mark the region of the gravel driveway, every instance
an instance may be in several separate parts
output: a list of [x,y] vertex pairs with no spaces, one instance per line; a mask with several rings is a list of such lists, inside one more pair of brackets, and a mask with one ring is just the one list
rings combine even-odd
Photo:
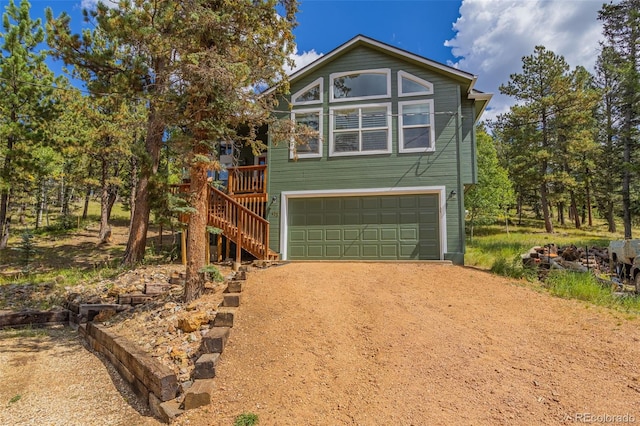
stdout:
[[640,423],[640,320],[574,301],[559,299],[487,273],[467,268],[429,264],[317,263],[295,263],[250,274],[240,312],[218,370],[219,388],[211,407],[182,416],[177,423],[185,425],[231,425],[233,417],[244,412],[258,413],[261,425],[490,425],[574,424],[587,419],[631,419]]
[[[258,414],[261,425],[455,425],[571,424],[597,421],[615,424],[615,420],[640,423],[640,320],[633,316],[602,309],[576,301],[553,298],[544,292],[474,269],[434,264],[318,263],[294,263],[251,273],[243,291],[241,303],[230,338],[217,369],[217,388],[210,406],[189,412],[177,419],[177,425],[231,425],[235,416],[249,411]],[[67,329],[36,337],[12,337],[0,331],[0,424],[69,424],[124,425],[155,424],[123,388],[111,369],[81,346],[76,336]]]

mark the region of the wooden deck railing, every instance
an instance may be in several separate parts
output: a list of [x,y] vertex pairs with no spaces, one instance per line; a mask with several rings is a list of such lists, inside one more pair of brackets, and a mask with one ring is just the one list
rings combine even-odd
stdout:
[[260,259],[269,259],[271,254],[268,247],[269,241],[269,222],[265,219],[248,209],[225,193],[215,188],[210,188],[209,213],[209,224],[222,230],[225,235],[236,243],[237,254],[236,257],[239,258],[240,249],[243,249]]
[[[208,225],[221,229],[223,234],[230,240],[236,243],[236,259],[240,259],[240,254],[243,249],[259,259],[277,259],[277,254],[269,250],[269,222],[264,218],[267,200],[266,185],[266,165],[229,168],[228,194],[213,187],[209,187],[209,210]],[[190,184],[172,185],[171,192],[175,195],[188,196]],[[187,222],[189,214],[185,213],[180,213],[180,222]],[[183,260],[185,254],[183,249]],[[227,244],[227,253],[229,248]]]
[[257,165],[255,166],[248,166],[229,168],[228,171],[228,194],[232,196],[234,195],[247,194],[266,194],[266,189],[267,165]]

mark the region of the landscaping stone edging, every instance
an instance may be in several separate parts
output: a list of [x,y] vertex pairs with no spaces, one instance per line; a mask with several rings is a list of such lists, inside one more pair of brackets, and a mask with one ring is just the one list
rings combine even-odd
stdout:
[[167,367],[159,363],[146,353],[139,349],[136,345],[125,338],[117,335],[107,328],[101,325],[90,322],[85,326],[80,326],[79,331],[86,339],[92,349],[104,355],[116,368],[121,375],[147,404],[149,403],[149,393],[152,393],[162,402],[176,398],[178,388],[178,382],[176,374]]
[[216,316],[211,322],[213,326],[203,338],[201,348],[201,356],[196,362],[192,384],[181,398],[177,398],[179,388],[178,377],[170,368],[158,362],[132,342],[105,326],[91,321],[99,312],[106,309],[117,311],[125,310],[127,306],[116,304],[69,304],[69,309],[50,311],[24,311],[20,312],[0,311],[0,327],[61,324],[76,326],[79,334],[86,341],[89,348],[103,355],[116,369],[120,375],[149,408],[154,416],[165,423],[169,423],[185,410],[210,404],[214,386],[215,368],[233,326],[236,309],[240,304],[242,285],[246,278],[246,270],[241,270],[228,282],[223,294],[223,300],[218,309]]

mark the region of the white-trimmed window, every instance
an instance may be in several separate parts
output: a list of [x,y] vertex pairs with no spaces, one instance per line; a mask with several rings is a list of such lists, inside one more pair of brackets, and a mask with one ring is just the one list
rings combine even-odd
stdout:
[[433,84],[429,82],[404,71],[400,70],[397,74],[398,82],[398,96],[402,97],[411,96],[415,96],[433,94]]
[[320,109],[314,109],[294,110],[291,114],[291,120],[295,123],[296,127],[302,126],[306,126],[312,130],[315,130],[318,134],[301,141],[292,141],[290,145],[290,158],[307,158],[320,157],[322,154],[322,131],[323,115],[321,107]]
[[372,104],[344,107],[336,107],[330,108],[330,156],[362,155],[391,153],[391,104],[386,102],[381,104]]
[[323,102],[323,78],[319,78],[303,88],[292,95],[291,100],[294,105],[301,105],[318,104]]
[[330,102],[337,102],[384,98],[389,98],[391,95],[391,73],[390,69],[375,69],[371,70],[364,70],[336,73],[330,74],[330,85],[331,83],[330,98]]
[[399,102],[399,152],[403,153],[414,152],[422,152],[435,150],[434,111],[434,100],[420,100],[418,101],[411,101]]

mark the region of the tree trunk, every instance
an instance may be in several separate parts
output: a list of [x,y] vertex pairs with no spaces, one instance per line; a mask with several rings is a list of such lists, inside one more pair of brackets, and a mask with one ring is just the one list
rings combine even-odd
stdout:
[[164,120],[156,109],[152,106],[149,116],[147,127],[147,134],[145,142],[145,148],[148,158],[143,161],[140,168],[140,176],[136,188],[135,202],[133,208],[133,212],[127,245],[123,259],[123,264],[132,266],[140,262],[144,259],[146,244],[147,232],[149,224],[150,206],[150,185],[152,177],[157,173],[165,126]]
[[[12,188],[10,185],[9,188],[3,188],[0,194],[0,249],[6,249],[9,237],[11,217],[10,206]],[[8,183],[10,182],[11,169],[12,165],[11,162],[13,154],[14,136],[10,135],[7,139],[7,154],[5,155],[2,173],[3,180]],[[16,113],[12,112],[12,119]]]
[[570,207],[572,211],[574,223],[576,229],[580,229],[581,227],[581,223],[580,216],[578,212],[577,205],[575,197],[575,195],[572,190],[570,193],[571,205]]
[[37,201],[35,229],[39,229],[42,222],[43,213],[45,208],[46,189],[45,187],[44,178],[40,183],[40,187],[38,192]]
[[101,161],[101,177],[100,181],[101,185],[100,220],[99,239],[99,243],[109,243],[111,236],[111,230],[108,221],[108,213],[109,191],[107,180],[108,180],[108,169],[109,163],[108,159],[103,157]]
[[[184,301],[187,303],[199,298],[204,289],[204,285],[203,274],[199,273],[206,264],[205,253],[207,244],[209,244],[206,234],[208,203],[207,163],[197,162],[190,167],[190,194],[191,206],[197,211],[189,216],[187,239],[187,259]],[[209,154],[204,143],[197,143],[194,154],[206,155]]]
[[83,220],[86,220],[88,215],[88,208],[90,199],[91,191],[91,187],[87,186],[85,197],[83,210],[82,217]]
[[19,217],[19,223],[22,227],[23,226],[26,224],[26,220],[27,204],[24,202],[22,202],[20,206]]
[[548,202],[548,192],[546,183],[543,178],[540,187],[540,198],[545,227],[546,233],[553,233],[554,231],[553,225],[551,220],[549,207]]
[[608,232],[612,233],[616,233],[617,231],[616,225],[615,222],[615,207],[613,202],[609,201],[606,205],[606,216],[608,224]]
[[138,178],[138,160],[135,156],[131,156],[130,162],[131,170],[130,169],[131,185],[130,198],[129,202],[130,206],[130,223],[129,227],[131,228],[133,222],[133,218],[135,210],[136,191]]

